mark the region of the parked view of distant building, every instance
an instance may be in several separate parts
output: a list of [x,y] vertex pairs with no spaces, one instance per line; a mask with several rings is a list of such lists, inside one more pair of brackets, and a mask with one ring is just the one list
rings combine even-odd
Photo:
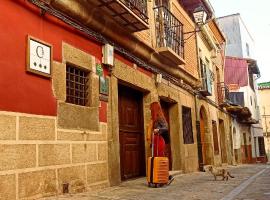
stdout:
[[254,55],[254,47],[253,40],[238,14],[216,19],[214,10],[208,0],[32,0],[20,0],[16,1],[2,1],[0,5],[1,14],[0,21],[0,59],[1,63],[0,88],[0,199],[16,200],[29,199],[90,191],[118,185],[125,181],[147,176],[147,159],[152,156],[153,142],[149,136],[155,132],[151,127],[153,118],[150,105],[155,102],[162,108],[162,116],[168,139],[164,145],[164,156],[169,170],[178,173],[190,173],[204,170],[209,165],[216,167],[245,163],[264,162],[262,135],[257,97],[256,80],[260,74]]
[[[263,131],[265,146],[266,153],[268,158],[268,161],[270,161],[270,82],[264,82],[258,84],[258,91],[260,107],[261,118],[263,127]],[[261,149],[262,152],[264,150],[263,145],[261,140],[259,146]]]
[[260,73],[255,56],[254,41],[239,13],[218,18],[218,24],[225,35],[227,43],[226,48],[225,75],[224,79],[226,84],[228,84],[230,92],[230,100],[232,105],[226,109],[232,114],[236,116],[236,119],[233,124],[233,130],[235,158],[238,162],[240,157],[242,157],[242,162],[247,163],[256,162],[260,161],[265,163],[265,155],[260,150],[259,145],[262,141],[263,135],[259,111],[259,108],[257,96],[257,85],[256,81],[260,77]]

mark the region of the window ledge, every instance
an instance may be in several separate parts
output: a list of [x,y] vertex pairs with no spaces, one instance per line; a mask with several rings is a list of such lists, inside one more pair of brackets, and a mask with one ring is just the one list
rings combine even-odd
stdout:
[[58,125],[60,128],[71,129],[85,129],[95,131],[99,131],[99,118],[96,116],[99,116],[99,108],[97,107],[90,107],[77,105],[64,102],[59,102],[58,105]]

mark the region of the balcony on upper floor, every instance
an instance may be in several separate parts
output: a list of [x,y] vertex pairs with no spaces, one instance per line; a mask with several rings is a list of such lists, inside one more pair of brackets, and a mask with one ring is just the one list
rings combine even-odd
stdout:
[[229,87],[223,82],[219,82],[221,83],[217,83],[217,88],[218,104],[221,106],[229,105],[227,104],[230,102],[230,98],[229,93],[230,95],[229,91]]
[[166,57],[178,65],[185,64],[184,57],[184,51],[183,30],[183,24],[169,11],[167,7],[163,6],[158,6],[154,8],[155,23],[156,35],[156,50],[162,55]]
[[99,2],[98,4],[98,8],[102,9],[112,17],[113,17],[115,21],[127,29],[132,32],[135,32],[148,29],[149,27],[148,21],[147,4],[147,0],[93,0]]
[[245,106],[244,96],[244,92],[229,92],[229,98],[231,103],[235,105],[239,105],[243,107]]

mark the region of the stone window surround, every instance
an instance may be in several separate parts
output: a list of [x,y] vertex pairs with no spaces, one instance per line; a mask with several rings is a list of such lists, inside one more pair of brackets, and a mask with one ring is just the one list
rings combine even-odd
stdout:
[[[99,131],[99,78],[96,74],[95,61],[95,57],[75,47],[63,42],[62,45],[62,63],[54,61],[53,63],[52,78],[53,88],[54,94],[57,100],[58,107],[57,108],[57,126],[60,128]],[[72,64],[81,68],[85,70],[89,71],[89,83],[88,98],[89,102],[87,107],[68,103],[66,103],[66,64]]]

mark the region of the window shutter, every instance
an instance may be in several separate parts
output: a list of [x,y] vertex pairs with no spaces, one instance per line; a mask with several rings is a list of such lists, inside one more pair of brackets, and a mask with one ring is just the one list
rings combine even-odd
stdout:
[[212,81],[211,72],[209,68],[207,66],[206,69],[206,78],[207,76],[206,80],[207,90],[209,94],[212,94]]

